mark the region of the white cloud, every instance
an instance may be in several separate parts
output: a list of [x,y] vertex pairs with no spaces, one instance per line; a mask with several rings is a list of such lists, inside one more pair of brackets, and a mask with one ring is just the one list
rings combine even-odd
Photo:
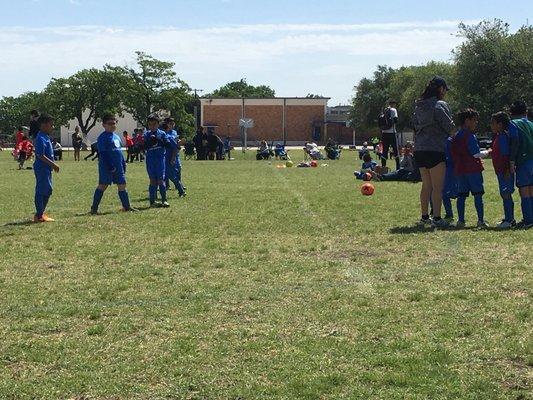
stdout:
[[[11,95],[44,87],[51,77],[65,76],[85,67],[101,66],[106,63],[121,64],[133,61],[134,50],[142,50],[162,59],[174,61],[178,75],[194,86],[210,90],[231,80],[246,77],[253,82],[269,84],[283,95],[304,95],[313,91],[314,80],[320,76],[322,94],[345,100],[351,96],[351,87],[365,74],[370,74],[377,63],[396,65],[425,62],[431,59],[449,59],[451,50],[462,40],[454,35],[458,21],[434,21],[379,24],[334,25],[329,24],[297,25],[293,24],[228,26],[197,29],[161,28],[128,29],[117,27],[83,26],[39,28],[0,28],[0,44],[2,48],[0,94]],[[291,76],[298,77],[298,84],[281,80]],[[343,84],[340,79],[351,79]]]

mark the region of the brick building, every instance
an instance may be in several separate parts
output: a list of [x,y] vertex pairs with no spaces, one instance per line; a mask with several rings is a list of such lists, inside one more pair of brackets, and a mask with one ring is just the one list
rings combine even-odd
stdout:
[[247,129],[247,136],[250,144],[261,140],[274,141],[285,141],[288,145],[299,144],[311,140],[322,143],[327,137],[326,117],[328,98],[278,98],[256,99],[234,98],[230,99],[201,99],[201,113],[200,117],[202,126],[212,128],[217,135],[221,137],[228,136],[239,143],[242,133],[238,122],[242,119],[253,119],[255,127]]

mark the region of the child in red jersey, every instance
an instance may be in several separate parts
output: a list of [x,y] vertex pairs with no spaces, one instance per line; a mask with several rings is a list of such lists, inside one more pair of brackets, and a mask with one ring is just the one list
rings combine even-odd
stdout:
[[491,129],[493,134],[491,155],[494,168],[498,181],[500,194],[503,200],[504,218],[497,227],[501,229],[508,229],[515,225],[514,212],[514,204],[512,196],[515,190],[514,182],[515,178],[514,171],[511,170],[510,159],[510,137],[507,129],[510,123],[510,118],[505,112],[499,112],[492,115],[491,122]]
[[458,217],[457,228],[465,227],[465,208],[466,198],[472,193],[478,218],[477,228],[487,228],[488,226],[484,219],[484,208],[483,201],[484,189],[482,171],[484,170],[481,159],[488,155],[488,151],[481,151],[475,133],[479,117],[479,113],[472,109],[466,109],[458,114],[458,118],[461,128],[453,138],[450,147],[454,168],[454,173],[457,179],[457,187],[458,197],[457,201]]
[[19,169],[19,170],[23,168],[25,161],[31,158],[33,151],[33,145],[31,141],[25,136],[24,136],[22,140],[17,146]]

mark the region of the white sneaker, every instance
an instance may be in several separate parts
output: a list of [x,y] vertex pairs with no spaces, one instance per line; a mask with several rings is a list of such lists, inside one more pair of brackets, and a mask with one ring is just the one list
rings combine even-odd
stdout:
[[505,221],[503,221],[497,225],[496,228],[501,229],[509,229],[513,227],[513,224],[511,222]]

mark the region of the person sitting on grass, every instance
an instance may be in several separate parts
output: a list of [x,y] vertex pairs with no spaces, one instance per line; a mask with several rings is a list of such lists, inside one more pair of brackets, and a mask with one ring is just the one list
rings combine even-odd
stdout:
[[268,160],[272,155],[266,140],[262,140],[259,147],[257,151],[256,159],[259,160]]
[[363,158],[363,162],[360,171],[355,171],[353,175],[357,178],[355,179],[366,180],[364,179],[370,180],[377,164],[372,158],[373,157],[369,154],[371,153],[366,153]]
[[374,179],[381,181],[401,181],[416,182],[420,180],[420,176],[416,167],[413,155],[413,149],[414,147],[413,142],[407,142],[404,148],[403,155],[400,161],[400,168],[395,171],[386,174],[380,175],[375,172],[372,173]]
[[484,170],[481,159],[490,153],[487,151],[481,151],[475,133],[479,118],[479,114],[475,109],[468,108],[458,114],[458,120],[461,128],[453,138],[451,144],[451,154],[454,166],[454,172],[457,179],[458,197],[457,203],[458,217],[457,227],[461,228],[465,226],[465,209],[466,199],[471,192],[474,197],[474,201],[478,219],[477,228],[486,228],[488,225],[484,218],[484,206],[483,202],[484,188],[482,171]]
[[328,159],[333,160],[337,160],[339,159],[341,154],[341,150],[338,144],[336,144],[333,140],[329,139],[325,147],[325,151]]
[[276,143],[274,151],[275,157],[277,159],[284,160],[282,159],[287,159],[287,152],[285,148],[285,145],[281,143]]
[[368,147],[368,142],[364,141],[366,142],[363,142],[363,146],[362,147],[359,151],[359,159],[362,160],[365,153],[369,153],[370,151],[370,149]]
[[115,133],[117,121],[115,115],[111,114],[105,114],[102,119],[102,123],[105,130],[98,137],[97,142],[99,157],[98,166],[99,178],[98,185],[94,193],[93,200],[90,213],[94,215],[98,214],[98,208],[104,193],[110,184],[116,184],[118,189],[118,195],[122,205],[122,211],[126,212],[133,211],[137,211],[135,208],[131,207],[127,190],[125,174],[126,170],[126,165],[122,151],[122,144],[120,138]]
[[323,157],[316,143],[312,142],[307,142],[305,143],[304,152],[313,160],[321,160],[324,158]]
[[509,229],[515,225],[514,212],[514,204],[512,196],[515,189],[515,176],[514,171],[511,171],[510,160],[510,139],[508,129],[510,122],[509,116],[504,112],[499,112],[492,115],[491,120],[491,128],[493,135],[491,148],[492,148],[491,156],[494,169],[498,182],[500,195],[503,201],[504,218],[496,227],[500,229]]
[[52,180],[52,170],[59,173],[59,166],[53,160],[54,158],[52,144],[50,140],[50,135],[54,129],[54,121],[52,117],[46,114],[41,114],[36,121],[39,128],[34,141],[35,151],[35,159],[33,168],[36,179],[35,195],[34,199],[35,203],[36,212],[34,216],[34,222],[53,222],[54,220],[45,214],[46,207],[53,191]]

